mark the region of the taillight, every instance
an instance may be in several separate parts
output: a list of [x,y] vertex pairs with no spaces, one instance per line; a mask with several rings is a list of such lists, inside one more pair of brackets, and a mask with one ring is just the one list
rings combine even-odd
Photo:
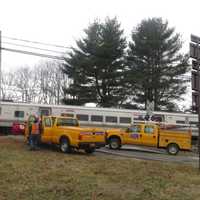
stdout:
[[105,132],[105,138],[107,138],[108,134],[109,133]]
[[81,140],[83,139],[81,138],[83,138],[81,134],[80,133],[78,139]]

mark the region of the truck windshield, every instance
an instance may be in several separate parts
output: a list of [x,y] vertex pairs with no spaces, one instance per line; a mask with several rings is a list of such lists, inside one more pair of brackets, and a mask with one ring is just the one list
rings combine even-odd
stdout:
[[76,119],[66,118],[58,118],[57,121],[57,126],[78,126],[78,123]]

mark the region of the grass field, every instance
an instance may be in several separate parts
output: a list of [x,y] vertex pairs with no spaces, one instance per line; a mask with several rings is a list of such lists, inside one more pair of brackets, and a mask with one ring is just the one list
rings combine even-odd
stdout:
[[101,154],[87,155],[83,153],[63,154],[55,150],[44,148],[38,151],[29,151],[26,145],[13,139],[0,139],[0,200],[90,200],[166,200],[200,200],[200,175],[195,168],[189,166],[185,166],[166,163],[136,160],[105,155]]

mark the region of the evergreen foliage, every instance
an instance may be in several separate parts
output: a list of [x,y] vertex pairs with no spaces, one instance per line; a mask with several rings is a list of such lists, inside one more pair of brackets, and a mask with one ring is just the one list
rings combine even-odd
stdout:
[[142,104],[146,106],[148,100],[153,101],[155,110],[177,110],[177,105],[175,105],[174,100],[180,100],[182,96],[186,91],[186,80],[183,75],[188,71],[188,56],[180,53],[182,47],[182,43],[180,35],[176,33],[174,28],[170,28],[167,21],[164,21],[160,18],[155,18],[144,20],[138,25],[132,33],[131,41],[129,44],[128,52],[126,55],[126,40],[120,25],[116,18],[107,18],[103,23],[96,20],[84,31],[85,35],[83,38],[76,41],[76,47],[71,48],[71,51],[66,55],[63,71],[73,81],[68,87],[64,88],[65,97],[63,100],[65,104],[82,105],[89,102],[93,102],[103,107],[113,107],[136,108]]
[[161,18],[153,18],[151,19],[143,20],[136,28],[132,33],[132,40],[129,44],[128,57],[128,65],[130,71],[128,80],[132,86],[132,100],[137,103],[143,103],[146,107],[147,100],[154,101],[154,109],[157,110],[163,109],[172,108],[175,100],[180,100],[182,94],[186,93],[186,88],[185,79],[182,75],[186,73],[188,69],[188,55],[181,55],[180,51],[182,44],[179,34],[175,33],[174,28],[168,28],[168,21],[164,22]]
[[64,88],[65,94],[66,95],[64,101],[67,104],[81,105],[85,103],[92,102],[96,103],[100,106],[107,107],[116,107],[122,103],[127,97],[127,90],[125,89],[126,85],[125,76],[126,74],[124,57],[125,57],[126,40],[123,35],[123,31],[120,27],[120,25],[116,18],[111,19],[107,17],[104,23],[102,23],[97,20],[88,27],[85,31],[85,37],[77,41],[76,42],[77,48],[72,48],[72,51],[66,56],[63,72],[67,74],[73,81],[68,88]]

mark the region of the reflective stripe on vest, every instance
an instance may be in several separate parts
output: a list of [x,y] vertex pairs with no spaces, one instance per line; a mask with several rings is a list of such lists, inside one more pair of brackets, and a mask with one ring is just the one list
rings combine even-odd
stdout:
[[34,134],[39,134],[39,123],[33,123],[32,125],[32,129],[31,133]]

